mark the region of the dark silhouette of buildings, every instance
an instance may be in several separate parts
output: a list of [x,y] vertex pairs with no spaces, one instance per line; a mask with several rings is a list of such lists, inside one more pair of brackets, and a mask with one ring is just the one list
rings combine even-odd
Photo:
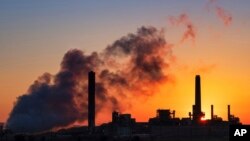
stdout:
[[231,108],[230,110],[230,105],[228,105],[228,121],[232,124],[236,124],[240,123],[240,121],[239,117],[237,117],[233,115],[231,115],[231,110],[230,112]]
[[241,124],[239,118],[232,115],[231,116],[230,105],[227,106],[228,114],[228,120],[223,122],[222,118],[217,116],[214,111],[214,105],[211,105],[211,119],[205,120],[201,118],[205,115],[202,111],[201,104],[201,83],[200,76],[196,74],[195,81],[195,103],[192,108],[193,112],[189,112],[189,116],[182,118],[175,117],[176,110],[164,109],[157,109],[155,117],[149,118],[148,122],[136,122],[136,119],[132,117],[130,113],[122,114],[116,111],[112,112],[112,121],[95,127],[95,72],[90,71],[88,75],[88,126],[75,127],[68,129],[62,129],[54,133],[48,132],[49,133],[38,134],[34,136],[14,134],[10,140],[7,134],[5,134],[6,140],[2,141],[10,141],[14,140],[18,141],[26,139],[36,141],[40,139],[44,141],[50,140],[57,141],[68,140],[91,141],[99,141],[97,140],[106,141],[112,141],[116,140],[123,141],[139,140],[146,141],[152,140],[156,141],[177,140],[181,141],[185,140],[194,140],[215,141],[213,140],[227,141],[229,133],[229,125],[236,124]]
[[214,114],[214,105],[211,105],[211,117],[210,124],[216,124],[223,123],[223,122],[222,118]]
[[193,106],[193,113],[189,112],[189,117],[179,118],[175,116],[175,110],[165,109],[158,109],[154,118],[150,118],[148,122],[141,123],[137,122],[132,118],[130,114],[120,114],[117,112],[112,112],[112,122],[103,124],[100,128],[101,128],[104,134],[114,136],[125,136],[123,135],[131,136],[132,134],[136,135],[141,133],[146,134],[152,136],[152,135],[163,136],[170,138],[175,137],[185,138],[202,137],[217,136],[224,137],[228,135],[228,131],[229,125],[234,124],[240,124],[239,118],[231,115],[230,110],[230,105],[228,105],[228,121],[223,121],[222,118],[214,114],[214,105],[211,105],[211,119],[206,120],[202,119],[206,113],[202,112],[201,103],[201,83],[200,76],[196,74],[195,81],[195,103]]
[[91,71],[90,71],[88,75],[88,124],[89,130],[92,134],[93,133],[95,126],[95,72]]
[[175,111],[170,112],[172,111],[169,109],[158,109],[157,112],[156,117],[152,118],[149,119],[149,124],[154,125],[178,125],[180,124],[180,120],[179,118],[175,118]]

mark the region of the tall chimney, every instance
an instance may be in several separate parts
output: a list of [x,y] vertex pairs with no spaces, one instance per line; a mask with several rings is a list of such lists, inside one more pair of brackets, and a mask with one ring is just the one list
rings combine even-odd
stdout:
[[214,116],[214,108],[212,104],[211,106],[211,120],[213,120]]
[[88,75],[88,127],[91,134],[94,130],[95,126],[95,72],[91,71],[90,71]]
[[200,76],[198,75],[196,75],[195,80],[195,102],[197,113],[201,113],[201,91],[200,80]]
[[173,118],[175,118],[175,110],[173,110]]
[[202,111],[201,110],[201,88],[200,79],[200,75],[196,75],[195,80],[195,105],[193,105],[193,119],[195,122],[199,122],[201,118],[203,115]]
[[228,105],[228,121],[232,121],[231,120],[230,116],[231,117],[230,109],[230,105]]

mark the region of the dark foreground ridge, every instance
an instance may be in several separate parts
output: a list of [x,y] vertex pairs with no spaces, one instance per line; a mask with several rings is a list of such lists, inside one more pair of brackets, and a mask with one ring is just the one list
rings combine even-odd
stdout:
[[136,118],[132,118],[131,114],[122,114],[116,111],[112,112],[112,121],[108,123],[105,123],[99,126],[95,126],[95,72],[91,71],[89,74],[89,83],[88,90],[89,88],[88,109],[88,126],[75,127],[68,129],[62,129],[58,131],[33,134],[23,133],[14,133],[9,129],[3,129],[3,124],[0,125],[1,136],[0,137],[0,141],[70,141],[225,141],[229,140],[229,125],[241,125],[239,118],[232,115],[231,116],[230,105],[228,105],[228,120],[226,121],[214,114],[214,106],[211,104],[211,119],[207,120],[203,119],[205,115],[201,107],[201,80],[199,75],[196,75],[195,80],[195,103],[192,107],[193,113],[189,112],[188,117],[181,118],[175,117],[175,110],[165,109],[158,109],[154,118],[150,118],[148,122],[136,122]]

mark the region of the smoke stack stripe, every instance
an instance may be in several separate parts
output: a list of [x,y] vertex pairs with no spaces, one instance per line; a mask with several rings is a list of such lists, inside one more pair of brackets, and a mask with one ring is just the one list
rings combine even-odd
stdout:
[[90,71],[88,75],[88,127],[91,134],[94,130],[95,126],[95,72],[91,71]]

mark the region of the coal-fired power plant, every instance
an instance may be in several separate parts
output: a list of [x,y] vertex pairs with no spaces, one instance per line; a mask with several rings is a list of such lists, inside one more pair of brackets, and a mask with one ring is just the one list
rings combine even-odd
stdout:
[[91,134],[94,130],[95,126],[95,73],[96,72],[90,71],[88,75],[88,128]]
[[200,75],[196,75],[195,80],[195,105],[193,105],[193,118],[194,122],[197,122],[198,123],[204,115],[204,114],[201,109],[201,84]]
[[[228,105],[228,120],[226,121],[215,114],[215,106],[211,104],[211,119],[204,119],[205,115],[201,107],[201,79],[199,75],[195,75],[195,97],[194,104],[192,107],[192,114],[190,111],[187,117],[181,117],[183,118],[176,117],[176,111],[174,110],[162,108],[157,109],[155,117],[150,117],[148,121],[142,122],[137,122],[135,118],[129,113],[122,113],[119,111],[113,111],[111,115],[111,121],[97,126],[95,124],[95,115],[99,105],[95,105],[95,97],[99,104],[98,94],[103,94],[98,91],[100,80],[96,83],[95,72],[90,70],[88,73],[88,90],[88,126],[72,127],[73,128],[59,130],[53,133],[52,132],[31,135],[29,134],[13,134],[12,138],[13,140],[0,136],[0,141],[26,141],[25,137],[30,141],[51,141],[49,140],[58,141],[66,141],[70,140],[85,141],[109,141],[113,140],[126,141],[148,141],[153,139],[154,141],[177,140],[199,140],[210,139],[208,141],[218,140],[223,141],[228,141],[227,137],[229,133],[229,125],[240,125],[240,119],[232,114],[231,113],[230,105]],[[0,122],[0,132],[3,127]]]

